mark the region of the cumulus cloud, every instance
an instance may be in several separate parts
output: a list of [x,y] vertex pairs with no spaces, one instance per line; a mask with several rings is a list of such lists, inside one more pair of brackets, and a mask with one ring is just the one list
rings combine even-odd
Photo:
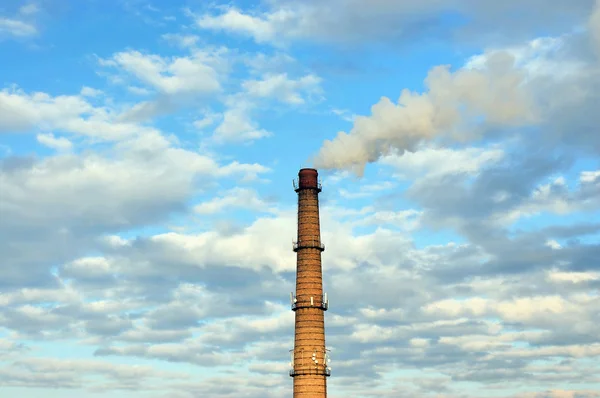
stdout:
[[257,122],[253,121],[249,114],[249,106],[243,105],[239,105],[229,109],[223,113],[223,120],[221,124],[217,126],[214,132],[214,137],[217,142],[230,142],[251,141],[270,136],[272,133],[259,127]]
[[[267,1],[267,10],[246,11],[233,7],[221,7],[218,12],[194,15],[196,25],[203,29],[227,32],[251,38],[258,43],[268,43],[283,45],[297,41],[311,41],[348,44],[381,42],[394,44],[430,37],[447,39],[454,38],[464,41],[483,40],[499,40],[498,36],[505,36],[504,40],[512,40],[525,37],[540,27],[556,31],[566,29],[588,13],[594,0],[579,1],[576,5],[567,0],[559,0],[553,3],[553,7],[545,7],[543,0],[530,1],[526,4],[514,1],[500,3],[484,3],[474,0],[457,2],[450,0],[436,0],[424,2],[413,1],[399,2],[391,0],[373,1],[367,9],[362,2],[357,0],[346,1],[338,0],[331,1],[326,4],[313,0],[298,3],[287,0]],[[445,12],[454,12],[467,19],[469,23],[446,25],[437,15]],[[521,14],[532,17],[517,21],[511,12],[517,8]]]
[[276,31],[273,24],[280,24],[285,22],[287,16],[283,13],[278,13],[267,16],[266,20],[259,17],[244,14],[239,10],[234,8],[230,8],[223,14],[218,16],[204,15],[199,17],[196,21],[197,25],[202,28],[218,30],[223,29],[230,30],[251,36],[259,43],[269,42],[275,39]]
[[[265,65],[265,57],[233,56],[225,49],[199,49],[194,46],[197,36],[167,35],[163,37],[189,50],[189,55],[169,58],[153,54],[145,54],[134,50],[116,53],[112,57],[98,60],[101,66],[115,69],[120,73],[133,77],[145,86],[143,94],[156,93],[155,98],[134,104],[120,114],[117,120],[122,123],[139,123],[153,119],[157,116],[171,113],[182,107],[196,106],[195,97],[207,98],[207,94],[215,94],[223,92],[222,81],[229,71],[231,66],[239,61],[250,65],[253,72],[261,72],[260,78],[248,78],[241,81],[238,92],[225,95],[221,98],[226,109],[219,114],[211,112],[206,117],[195,122],[194,126],[202,130],[218,121],[212,132],[212,141],[216,143],[247,142],[270,136],[272,133],[260,127],[253,114],[256,109],[260,107],[268,107],[273,100],[289,105],[301,105],[321,98],[321,78],[311,73],[297,78],[289,77],[287,72],[274,73],[273,64]],[[141,88],[129,86],[138,93]],[[127,78],[119,78],[119,81],[128,82]]]
[[[106,70],[115,71],[108,79],[117,84],[127,85],[127,89],[135,94],[147,96],[153,94],[154,98],[131,105],[119,115],[119,121],[136,123],[150,121],[159,116],[170,114],[181,108],[192,107],[200,100],[206,100],[209,95],[213,95],[223,92],[222,82],[227,74],[229,66],[229,61],[226,48],[213,48],[198,49],[195,45],[197,37],[174,34],[166,34],[163,38],[187,50],[185,55],[167,57],[133,50],[118,52],[107,58],[98,58],[98,64]],[[132,79],[136,81],[136,85],[132,84]]]
[[[391,166],[397,174],[399,178],[410,179],[419,176],[422,178],[438,178],[444,175],[459,174],[468,174],[475,175],[484,167],[502,160],[504,156],[504,151],[499,148],[486,149],[476,148],[468,148],[457,150],[453,150],[446,148],[433,148],[420,148],[418,151],[401,154],[393,153],[382,158],[380,164]],[[444,163],[444,167],[439,166]]]
[[[251,79],[241,82],[241,92],[228,96],[225,100],[226,109],[218,118],[220,122],[214,129],[212,138],[216,143],[239,142],[252,141],[271,136],[271,132],[261,128],[252,117],[256,109],[260,107],[268,107],[270,100],[275,100],[288,105],[298,106],[315,99],[321,94],[320,78],[312,74],[306,75],[297,79],[289,78],[286,73],[275,74],[267,73],[262,75],[260,79]],[[213,124],[217,119],[216,114],[197,122],[201,126]],[[262,104],[259,100],[263,100]]]
[[[280,397],[292,394],[286,363],[293,344],[293,316],[287,295],[294,290],[296,205],[293,190],[276,201],[280,176],[261,164],[235,159],[227,146],[213,152],[178,130],[183,126],[203,130],[223,144],[251,140],[267,134],[252,116],[276,103],[297,109],[311,101],[321,83],[314,73],[294,70],[294,60],[280,53],[234,56],[251,70],[230,80],[221,79],[231,60],[208,51],[208,58],[196,58],[198,41],[186,31],[161,38],[189,52],[178,56],[127,50],[102,60],[127,88],[140,87],[139,95],[157,94],[134,105],[113,99],[114,87],[84,86],[77,95],[52,95],[7,88],[0,96],[0,127],[6,133],[32,133],[39,143],[59,152],[42,156],[8,155],[0,160],[0,251],[3,256],[0,283],[0,392],[22,395],[53,387],[57,394],[146,397]],[[378,159],[366,180],[352,179],[345,169],[324,177],[321,199],[324,287],[331,301],[325,320],[333,370],[329,397],[398,397],[481,398],[493,393],[504,398],[595,397],[600,383],[598,313],[600,173],[593,157],[597,138],[597,80],[587,31],[488,50],[467,60],[458,70],[443,66],[431,69],[424,93],[404,92],[398,104],[382,99],[370,117],[359,117],[346,139],[357,147],[330,147],[337,166],[360,169],[363,162]],[[265,2],[266,13],[224,9],[232,18],[210,15],[203,21],[209,29],[237,29],[267,42],[303,39],[369,40],[416,22],[423,29],[423,16],[451,2],[373,2],[369,10],[347,1],[347,7],[298,22],[296,10],[316,11],[317,2]],[[592,4],[557,1],[555,8],[541,6],[536,0],[521,7],[538,6],[540,24],[551,31]],[[515,3],[468,2],[482,22],[500,24]],[[214,70],[223,95],[210,104],[195,102],[211,86],[198,81],[211,76],[204,67]],[[178,110],[182,97],[190,108],[155,126],[149,123],[162,109]],[[325,20],[338,22],[307,33],[295,28]],[[289,13],[276,16],[291,28],[284,32],[269,15],[281,9]],[[57,350],[72,348],[68,358],[51,358]],[[336,1],[319,5],[327,11]]]
[[[187,380],[191,375],[181,372],[165,371],[149,366],[125,365],[114,364],[107,361],[91,360],[76,360],[48,358],[25,358],[13,361],[11,369],[1,369],[0,374],[0,381],[4,386],[17,387],[44,388],[50,386],[54,388],[69,389],[81,389],[88,392],[102,392],[107,390],[107,386],[113,390],[141,390],[150,391],[160,389],[156,382],[157,378],[169,377],[175,380]],[[44,373],[44,377],[37,376]]]
[[[234,162],[220,166],[213,158],[172,146],[163,136],[155,135],[124,142],[112,152],[113,158],[91,153],[86,155],[64,154],[39,160],[27,158],[5,158],[0,164],[0,184],[3,193],[0,197],[0,207],[6,211],[0,230],[0,236],[12,238],[3,240],[3,251],[12,258],[10,269],[14,271],[14,278],[29,278],[18,272],[18,268],[27,265],[30,270],[29,276],[34,280],[46,272],[43,264],[51,258],[64,261],[69,256],[92,247],[98,233],[128,229],[163,220],[172,212],[185,212],[185,203],[193,192],[197,192],[199,182],[211,183],[216,178],[231,177],[250,180],[267,171],[265,166]],[[45,253],[24,248],[42,246],[48,248]],[[11,284],[12,276],[5,276],[4,282]]]
[[195,93],[212,93],[221,89],[217,72],[212,64],[215,60],[214,55],[203,52],[196,52],[192,57],[180,57],[166,58],[153,54],[145,54],[133,50],[114,54],[110,59],[100,59],[100,65],[110,67],[117,67],[132,75],[141,82],[159,91],[168,95]]
[[46,93],[40,92],[27,93],[19,89],[5,89],[0,92],[0,133],[27,132],[38,130],[54,130],[67,133],[83,135],[94,139],[114,141],[138,135],[149,134],[156,134],[157,130],[150,127],[146,127],[131,123],[117,121],[117,113],[109,107],[105,106],[96,107],[89,103],[83,96],[73,95],[52,96]]
[[[480,263],[487,256],[470,244],[415,248],[405,235],[381,228],[374,232],[357,236],[347,224],[335,220],[336,209],[322,209],[323,238],[327,245],[324,257],[326,291],[334,299],[326,323],[337,383],[331,386],[340,394],[358,390],[343,380],[366,381],[379,366],[406,369],[426,366],[451,380],[467,380],[488,385],[493,370],[501,366],[506,371],[492,375],[499,380],[525,373],[542,380],[553,375],[560,362],[575,358],[594,358],[596,348],[574,343],[563,347],[555,342],[565,333],[590,342],[594,339],[593,319],[598,301],[591,293],[593,279],[558,268],[550,275],[525,273],[517,277],[487,277],[485,270],[473,271],[464,280],[446,279],[440,271],[449,267],[467,267]],[[21,304],[16,311],[1,314],[7,326],[22,333],[33,333],[37,327],[56,334],[59,324],[74,334],[83,320],[88,343],[97,347],[96,357],[122,356],[192,364],[207,368],[240,371],[244,366],[255,375],[285,372],[281,363],[287,352],[293,319],[281,292],[293,289],[294,255],[285,243],[286,229],[293,236],[296,212],[291,211],[260,219],[231,236],[215,234],[211,231],[200,234],[161,234],[145,239],[114,240],[104,250],[106,257],[80,258],[61,267],[59,276],[70,279],[69,289],[22,291],[10,297],[11,304]],[[563,379],[583,380],[585,372],[574,367],[561,372]],[[420,378],[406,381],[408,390],[420,391],[428,381]],[[53,309],[35,310],[25,303],[55,302]],[[390,391],[375,381],[370,389],[384,395]],[[551,362],[546,369],[535,366],[538,357]],[[456,300],[456,296],[469,294],[468,300]],[[286,383],[274,383],[279,388],[290,388]],[[85,285],[86,299],[78,294]],[[528,286],[537,292],[520,292]],[[556,287],[567,290],[557,296]],[[67,310],[67,302],[79,310]],[[581,282],[564,284],[569,278]],[[268,332],[269,342],[260,338]],[[565,316],[577,321],[563,322]],[[517,322],[523,330],[513,330]],[[513,244],[512,251],[522,246]]]
[[194,127],[200,130],[201,130],[212,125],[218,121],[220,117],[220,115],[216,113],[212,112],[205,112],[202,118],[197,120],[193,122]]
[[264,98],[273,97],[282,102],[294,105],[304,104],[305,100],[301,96],[299,91],[306,91],[308,94],[320,92],[319,84],[321,79],[313,75],[306,75],[296,80],[290,79],[284,74],[270,75],[263,76],[263,80],[250,80],[243,82],[242,87],[247,91],[249,95]]
[[67,151],[71,149],[73,145],[69,140],[64,137],[56,137],[52,134],[38,134],[36,138],[41,144],[56,150],[63,151]]
[[97,97],[103,94],[102,90],[95,89],[91,87],[84,86],[81,90],[80,93],[82,96],[87,97],[93,97],[91,98]]
[[236,188],[224,193],[223,196],[221,196],[195,206],[194,211],[200,214],[212,214],[231,208],[243,208],[256,211],[263,211],[268,209],[268,204],[257,195],[255,191],[244,188]]

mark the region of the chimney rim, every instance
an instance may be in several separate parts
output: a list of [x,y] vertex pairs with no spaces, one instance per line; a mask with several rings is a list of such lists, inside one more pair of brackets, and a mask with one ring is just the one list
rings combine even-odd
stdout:
[[315,168],[302,168],[299,170],[299,174],[300,173],[307,171],[311,171],[317,173],[318,173],[318,170]]

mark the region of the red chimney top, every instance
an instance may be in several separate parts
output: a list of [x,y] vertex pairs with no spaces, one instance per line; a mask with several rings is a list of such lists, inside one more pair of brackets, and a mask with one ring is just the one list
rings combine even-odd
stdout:
[[316,169],[308,168],[304,168],[299,171],[298,177],[299,175],[299,182],[298,186],[300,189],[305,188],[318,188],[318,173]]

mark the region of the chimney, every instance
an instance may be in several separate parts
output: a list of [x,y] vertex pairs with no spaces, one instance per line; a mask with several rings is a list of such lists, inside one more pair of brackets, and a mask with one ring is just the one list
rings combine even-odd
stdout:
[[330,374],[325,343],[324,313],[328,308],[327,296],[323,294],[322,279],[321,253],[325,250],[320,238],[320,228],[318,195],[321,191],[317,170],[304,168],[299,171],[298,182],[294,181],[294,188],[298,195],[298,232],[297,241],[293,243],[293,249],[297,254],[296,293],[291,295],[291,303],[292,309],[295,313],[295,337],[290,374],[293,378],[293,398],[323,398],[327,397],[326,386],[326,379]]

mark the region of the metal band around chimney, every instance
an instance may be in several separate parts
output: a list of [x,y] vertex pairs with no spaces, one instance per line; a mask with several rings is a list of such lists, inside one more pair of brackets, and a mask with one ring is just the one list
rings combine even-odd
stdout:
[[291,369],[289,374],[293,379],[293,398],[327,398],[327,378],[332,373],[328,365],[329,360],[325,344],[325,336],[324,315],[329,306],[327,296],[323,290],[321,255],[325,248],[321,241],[320,230],[319,203],[318,193],[322,192],[317,170],[313,169],[301,169],[298,174],[298,180],[294,182],[294,189],[298,195],[298,237],[293,243],[293,250],[297,255],[296,278],[296,295],[290,294],[291,306],[295,314],[294,347],[291,351]]

